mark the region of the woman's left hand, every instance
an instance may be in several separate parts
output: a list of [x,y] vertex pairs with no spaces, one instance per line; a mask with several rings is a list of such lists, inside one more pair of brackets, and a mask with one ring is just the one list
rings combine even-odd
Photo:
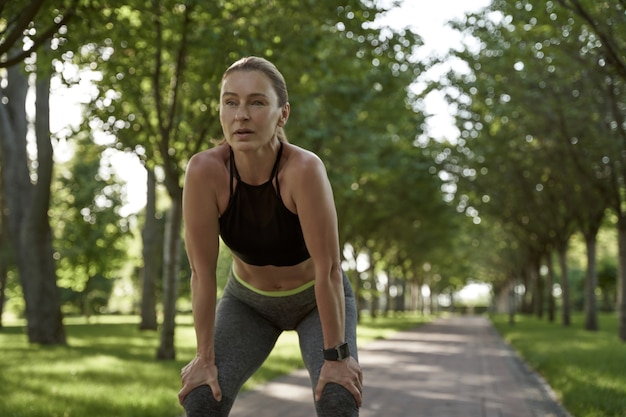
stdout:
[[362,406],[362,400],[363,378],[361,367],[353,357],[340,361],[324,361],[317,386],[315,392],[315,400],[319,401],[321,397],[323,389],[327,383],[336,383],[346,388],[354,397],[359,408]]

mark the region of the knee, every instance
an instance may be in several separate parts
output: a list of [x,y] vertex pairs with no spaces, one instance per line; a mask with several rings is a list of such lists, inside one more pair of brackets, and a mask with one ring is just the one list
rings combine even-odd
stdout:
[[319,401],[316,404],[318,416],[323,417],[357,417],[359,412],[356,401],[351,393],[341,385],[333,383],[330,383],[325,386]]
[[192,417],[227,416],[232,404],[233,403],[223,396],[221,401],[215,400],[209,385],[202,385],[191,391],[183,401],[183,405],[187,417]]

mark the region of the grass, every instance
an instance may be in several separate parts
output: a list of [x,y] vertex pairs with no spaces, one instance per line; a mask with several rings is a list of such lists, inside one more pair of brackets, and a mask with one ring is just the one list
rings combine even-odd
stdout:
[[552,323],[532,317],[517,316],[515,326],[508,326],[507,316],[492,316],[492,320],[498,330],[532,368],[542,375],[556,393],[562,403],[574,417],[626,417],[626,344],[619,340],[617,317],[613,315],[600,315],[599,320],[600,331],[592,332],[583,329],[584,318],[581,314],[574,316],[570,327],[565,327],[557,323]]
[[[190,316],[179,316],[177,320],[176,339],[177,359],[173,361],[156,361],[155,355],[159,342],[159,333],[138,330],[138,318],[126,316],[98,316],[88,323],[82,318],[65,319],[69,346],[42,346],[29,344],[21,322],[6,323],[0,334],[0,417],[174,417],[183,414],[176,397],[180,385],[179,371],[195,353],[195,339]],[[302,366],[296,334],[288,331],[281,337],[269,359],[243,388],[247,389]],[[388,337],[397,331],[417,326],[426,320],[417,316],[373,319],[365,317],[358,329],[359,343],[363,344],[375,339]]]

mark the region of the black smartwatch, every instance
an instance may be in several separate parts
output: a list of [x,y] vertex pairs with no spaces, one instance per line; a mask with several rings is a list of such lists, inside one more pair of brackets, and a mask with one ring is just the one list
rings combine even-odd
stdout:
[[350,352],[349,348],[348,343],[343,343],[332,348],[323,350],[323,355],[325,360],[332,361],[340,361],[349,357],[350,356]]

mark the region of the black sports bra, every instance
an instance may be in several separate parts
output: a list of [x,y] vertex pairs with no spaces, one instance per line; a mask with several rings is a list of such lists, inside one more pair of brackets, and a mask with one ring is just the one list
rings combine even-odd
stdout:
[[[248,264],[260,266],[270,265],[281,266],[289,266],[298,264],[311,257],[306,247],[298,216],[285,206],[280,195],[280,189],[277,175],[279,162],[282,154],[283,144],[282,141],[269,180],[261,185],[250,185],[242,182],[236,167],[232,147],[230,151],[230,197],[228,206],[219,219],[220,233],[223,241],[230,249],[232,253]],[[237,179],[237,184],[235,189],[233,177]],[[276,185],[274,189],[273,180]]]

